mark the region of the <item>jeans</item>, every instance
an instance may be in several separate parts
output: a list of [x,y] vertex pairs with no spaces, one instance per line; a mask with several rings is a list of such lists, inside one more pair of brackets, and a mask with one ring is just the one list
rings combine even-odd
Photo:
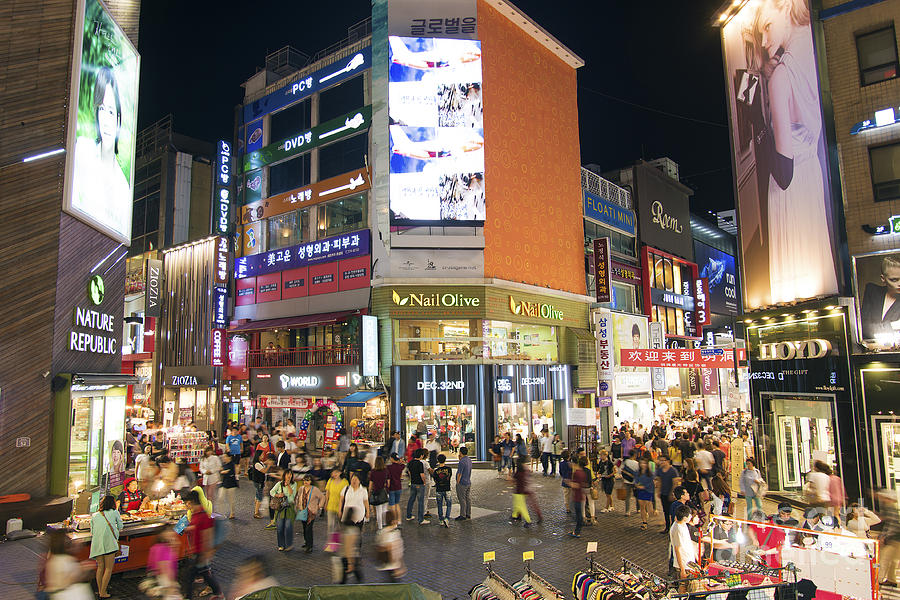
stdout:
[[526,504],[526,494],[513,494],[513,501],[512,518],[515,519],[519,517],[523,517],[526,523],[531,523],[531,519]]
[[264,482],[258,482],[254,482],[255,492],[255,497],[257,501],[263,501],[263,496]]
[[293,545],[293,528],[294,519],[276,518],[277,542],[278,547],[282,548],[286,548]]
[[495,465],[498,472],[499,473],[501,473],[504,467],[504,462],[501,456],[501,459],[494,462]]
[[200,564],[197,558],[193,557],[188,560],[187,565],[183,572],[182,585],[182,590],[186,598],[193,598],[194,581],[198,576],[203,578],[204,582],[210,587],[215,595],[221,594],[221,588],[212,575],[210,564]]
[[671,506],[673,502],[668,499],[669,498],[668,494],[664,495],[661,494],[660,497],[663,513],[664,511],[665,525],[665,531],[669,531],[672,523]]
[[551,453],[547,452],[542,452],[540,458],[544,476],[548,474],[548,469],[551,457]]
[[550,460],[551,468],[551,475],[555,477],[557,469],[557,464],[561,459],[561,455],[555,454],[551,454]]
[[[230,488],[220,487],[218,491],[218,496],[216,502],[216,507],[221,514],[234,515],[235,493],[236,495],[237,488]],[[225,507],[225,503],[227,501],[229,510],[226,514]]]
[[508,468],[511,472],[514,468],[514,466],[513,461],[511,456],[504,455],[503,457],[502,464],[502,468],[504,469]]
[[753,511],[753,505],[755,504],[757,510],[762,510],[762,505],[760,497],[755,495],[747,495],[746,499],[747,517],[749,521],[751,515]]
[[[452,499],[450,491],[436,491],[436,500],[439,520],[449,519],[452,506]],[[444,513],[443,508],[446,502],[446,513]]]
[[399,504],[402,494],[402,490],[389,490],[389,500],[388,505],[393,506]]
[[313,525],[315,521],[314,519],[309,519],[306,521],[301,521],[302,525],[304,541],[304,546],[311,549],[313,546]]
[[579,536],[584,524],[584,503],[580,501],[572,502],[573,506],[575,515],[575,524],[574,533]]
[[471,519],[471,513],[470,490],[471,485],[457,484],[457,496],[460,504],[459,515]]
[[421,523],[424,518],[424,507],[425,503],[424,488],[424,484],[410,484],[410,496],[407,505],[406,517],[409,519],[412,515],[412,511],[414,503],[417,503],[417,522]]

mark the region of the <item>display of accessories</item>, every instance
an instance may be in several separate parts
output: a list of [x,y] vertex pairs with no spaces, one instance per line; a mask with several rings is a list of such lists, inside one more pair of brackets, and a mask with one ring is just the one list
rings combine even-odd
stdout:
[[203,456],[204,449],[208,446],[208,440],[206,432],[184,431],[179,428],[172,428],[167,430],[166,441],[166,445],[169,457],[173,460],[183,459],[189,464],[198,463]]

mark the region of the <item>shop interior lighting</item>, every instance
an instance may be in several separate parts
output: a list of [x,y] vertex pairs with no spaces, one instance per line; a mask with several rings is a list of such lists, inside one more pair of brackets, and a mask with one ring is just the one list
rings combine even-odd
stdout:
[[65,148],[57,148],[52,150],[33,155],[23,158],[22,162],[27,163],[31,162],[52,156],[54,156],[65,152]]

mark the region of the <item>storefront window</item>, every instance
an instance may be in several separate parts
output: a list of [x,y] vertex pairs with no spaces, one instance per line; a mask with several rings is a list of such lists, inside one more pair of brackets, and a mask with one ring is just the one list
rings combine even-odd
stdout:
[[365,193],[347,197],[318,206],[318,238],[322,238],[340,234],[344,232],[359,230],[366,227],[367,219],[367,195]]
[[552,326],[518,324],[505,321],[492,321],[485,321],[485,337],[489,351],[487,357],[495,360],[512,361],[537,361],[556,362],[558,358],[557,328]]
[[409,435],[437,435],[441,444],[442,452],[456,458],[459,446],[465,444],[468,449],[469,456],[476,456],[475,417],[475,405],[445,405],[443,406],[409,406],[405,407],[406,430]]
[[[125,403],[126,405],[125,388],[115,387],[104,390],[72,391],[73,425],[70,437],[68,493],[72,495],[102,484],[104,474],[113,471],[124,473]],[[120,485],[122,481],[113,481],[112,483]]]
[[442,320],[407,320],[395,321],[395,337],[397,354],[400,360],[456,360],[461,361],[481,358],[482,337],[478,335],[480,331],[480,320],[456,319],[446,319]]
[[529,432],[529,403],[521,402],[513,403],[498,403],[498,431],[501,436],[506,433],[509,433],[511,438],[515,439],[516,434],[522,435],[523,439],[527,439]]
[[614,310],[631,313],[636,313],[635,292],[635,286],[629,284],[613,282],[612,287],[612,301]]
[[268,250],[276,249],[296,245],[309,239],[309,208],[284,214],[267,219],[267,240]]

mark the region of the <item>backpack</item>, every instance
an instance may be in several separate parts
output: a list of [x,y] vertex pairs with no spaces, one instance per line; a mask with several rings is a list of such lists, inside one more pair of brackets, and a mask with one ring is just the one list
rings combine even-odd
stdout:
[[636,472],[631,468],[624,463],[621,471],[623,479],[626,483],[633,483]]

